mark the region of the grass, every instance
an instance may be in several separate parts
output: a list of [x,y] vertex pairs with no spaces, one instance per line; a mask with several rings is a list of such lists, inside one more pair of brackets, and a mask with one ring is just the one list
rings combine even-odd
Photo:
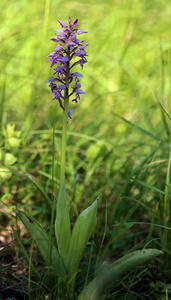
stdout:
[[[62,119],[62,112],[57,103],[51,101],[52,97],[47,85],[42,84],[52,75],[46,57],[53,49],[53,44],[50,40],[58,26],[57,19],[67,21],[69,14],[72,19],[79,18],[79,28],[89,31],[83,39],[90,44],[87,50],[89,55],[88,62],[83,73],[82,87],[86,93],[77,105],[70,104],[74,111],[73,120],[69,122],[66,175],[67,182],[68,198],[72,220],[101,193],[97,229],[93,240],[90,245],[91,261],[87,253],[82,263],[82,270],[78,283],[78,289],[82,287],[82,281],[88,267],[90,275],[94,272],[99,251],[114,260],[132,249],[144,248],[146,245],[164,250],[165,255],[156,262],[153,271],[147,266],[144,274],[138,277],[139,270],[127,275],[123,287],[122,280],[116,284],[116,289],[107,299],[143,299],[139,292],[145,286],[149,299],[169,299],[171,278],[170,269],[171,265],[170,252],[171,237],[170,232],[170,142],[171,53],[170,28],[171,4],[169,0],[142,0],[88,1],[26,1],[2,0],[0,6],[0,41],[1,45],[0,58],[1,79],[0,84],[0,146],[4,153],[11,153],[17,159],[15,163],[10,165],[11,177],[5,180],[1,179],[0,196],[1,200],[0,207],[1,228],[8,230],[8,224],[21,230],[27,243],[28,238],[16,219],[16,226],[12,210],[17,207],[30,212],[48,229],[51,221],[51,209],[59,184],[60,154]],[[9,135],[3,133],[8,124],[15,124],[15,132],[20,130],[20,147],[9,147]],[[32,256],[40,269],[42,263],[35,250],[31,249]],[[2,275],[7,262],[6,247],[2,257]],[[56,176],[52,176],[53,164],[53,142],[55,149],[55,168]],[[31,296],[30,272],[26,278]],[[129,221],[135,224],[130,228],[124,227]],[[147,278],[152,286],[149,296]],[[0,163],[0,168],[4,167],[4,155]],[[141,285],[139,282],[139,277],[146,278]],[[9,232],[5,237],[5,242],[9,241]],[[55,122],[54,142],[52,127]],[[118,230],[113,230],[117,224],[121,224]],[[10,250],[14,260],[15,251]],[[156,281],[152,276],[156,273]],[[135,286],[137,281],[140,289]],[[6,280],[13,278],[9,275]],[[21,263],[23,258],[21,253]]]

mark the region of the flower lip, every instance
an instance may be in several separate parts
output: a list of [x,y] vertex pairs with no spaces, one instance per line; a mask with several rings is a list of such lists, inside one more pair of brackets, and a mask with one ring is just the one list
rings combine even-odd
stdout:
[[57,80],[52,77],[50,78],[45,82],[43,83],[53,82]]
[[69,59],[66,55],[65,57],[62,57],[61,60],[62,62],[66,62],[70,60]]
[[62,84],[60,84],[59,86],[58,84],[58,89],[66,90],[64,89],[66,89],[66,85]]
[[58,66],[53,70],[57,71],[57,72],[62,70],[62,67],[61,66]]
[[69,43],[68,41],[68,46],[76,46],[77,44],[75,42],[71,41]]
[[86,93],[81,90],[82,89],[77,89],[75,92],[75,93],[80,94],[84,94]]
[[72,119],[71,116],[71,115],[74,111],[75,110],[71,109],[69,110],[68,111],[68,116],[71,120]]
[[76,73],[71,74],[76,77],[80,77],[83,78],[83,75],[78,72],[74,72]]
[[83,50],[79,50],[75,52],[73,56],[73,57],[80,56],[78,57],[83,57],[87,56],[86,52]]
[[78,34],[88,33],[88,32],[80,29],[76,29],[76,34],[77,34],[80,35]]

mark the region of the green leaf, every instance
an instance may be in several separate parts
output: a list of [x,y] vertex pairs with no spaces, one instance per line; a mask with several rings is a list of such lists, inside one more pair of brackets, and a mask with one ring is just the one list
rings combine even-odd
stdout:
[[67,259],[71,236],[71,230],[69,213],[66,196],[65,181],[64,179],[61,185],[58,198],[56,214],[55,227],[55,231],[58,248],[59,253],[62,259],[64,265],[66,266]]
[[10,137],[12,138],[8,138],[6,141],[7,145],[7,147],[11,148],[15,147],[19,147],[21,143],[21,139],[19,139],[15,137]]
[[96,199],[91,206],[90,206],[81,213],[77,219],[72,232],[71,240],[68,254],[67,271],[69,275],[70,276],[71,276],[75,275],[78,270],[79,263],[81,259],[83,252],[88,241],[95,228],[96,224],[97,207],[98,203],[98,199]]
[[[16,240],[17,238],[17,241],[24,254],[28,261],[29,263],[29,254],[28,256],[27,252],[20,239],[19,234],[14,228],[11,229],[13,230]],[[41,277],[40,276],[36,269],[32,263],[31,261],[31,265],[33,270],[37,276],[37,277]]]
[[138,179],[134,179],[133,178],[134,182],[136,182],[144,186],[157,192],[168,196],[170,197],[170,195],[155,187],[150,185],[151,184],[149,184]]
[[[66,275],[65,270],[63,264],[56,247],[51,242],[51,245],[49,245],[49,236],[48,235],[42,226],[29,214],[25,212],[14,209],[14,211],[16,214],[21,220],[27,229],[32,238],[34,238],[36,244],[47,266],[51,267],[52,272],[58,276],[62,278]],[[49,255],[49,246],[51,247],[51,255]]]
[[4,165],[6,166],[10,166],[14,164],[17,160],[17,158],[11,153],[6,153],[4,159]]
[[[41,186],[34,178],[35,177],[33,177],[29,174],[24,174],[24,176],[32,182],[42,194],[48,203],[52,202],[51,201],[51,200],[48,196],[47,194]],[[14,173],[20,176],[23,176],[23,174],[21,175],[20,173],[16,172]]]
[[115,262],[103,269],[101,267],[93,280],[86,286],[80,295],[79,294],[78,300],[97,300],[109,289],[113,286],[115,280],[119,279],[120,277],[139,265],[142,264],[148,260],[149,260],[162,254],[162,251],[154,249],[149,249],[145,250],[139,250],[126,255],[119,259]]
[[0,181],[2,181],[2,182],[9,179],[12,175],[12,174],[9,170],[9,169],[4,167],[0,167]]
[[131,126],[139,130],[146,135],[153,139],[157,140],[159,142],[162,140],[156,136],[152,133],[146,130],[132,122],[128,120],[127,120],[121,116],[115,113],[112,114],[114,115],[130,125]]
[[0,162],[4,161],[3,160],[4,154],[2,149],[0,149]]

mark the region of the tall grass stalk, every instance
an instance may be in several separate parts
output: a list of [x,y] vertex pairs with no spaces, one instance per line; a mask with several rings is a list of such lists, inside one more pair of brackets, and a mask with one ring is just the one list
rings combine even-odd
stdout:
[[[169,195],[170,187],[169,189],[170,181],[170,177],[171,161],[171,149],[169,153],[169,157],[167,171],[165,186],[164,204],[163,216],[164,226],[168,227],[167,226],[167,223],[170,216],[170,203],[168,195]],[[167,249],[168,246],[168,232],[166,228],[165,227],[164,234],[164,244]]]

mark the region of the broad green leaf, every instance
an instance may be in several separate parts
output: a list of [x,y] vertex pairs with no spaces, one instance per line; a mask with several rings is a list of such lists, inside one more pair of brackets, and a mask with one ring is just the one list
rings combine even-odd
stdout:
[[98,203],[98,199],[96,199],[91,206],[90,206],[81,213],[77,219],[77,220],[74,226],[72,233],[70,245],[68,253],[67,270],[67,271],[70,277],[76,274],[79,264],[81,258],[86,245],[89,239],[95,228],[96,224],[97,207]]
[[148,249],[144,250],[140,250],[136,251],[124,256],[105,268],[105,269],[100,268],[97,274],[93,280],[86,286],[80,295],[79,294],[78,300],[97,300],[106,292],[113,286],[115,280],[119,279],[120,277],[139,265],[142,264],[148,260],[149,260],[162,254],[162,251],[154,249]]
[[6,166],[10,166],[14,164],[17,160],[17,158],[11,153],[6,153],[4,157],[4,165]]
[[71,236],[71,230],[69,213],[66,196],[65,182],[63,179],[62,185],[61,183],[58,199],[56,213],[55,227],[55,231],[58,248],[59,253],[62,259],[64,265],[66,266],[67,259]]
[[12,175],[12,174],[9,170],[8,168],[4,167],[0,167],[0,181],[4,181],[9,179]]
[[8,138],[11,137],[15,136],[15,124],[7,124],[6,128],[7,129],[3,128],[3,135]]
[[21,143],[21,139],[19,139],[15,137],[10,137],[12,138],[8,138],[6,141],[7,147],[11,148],[15,147],[19,147]]
[[[66,274],[65,275],[65,270],[61,259],[57,250],[54,244],[49,245],[49,237],[48,235],[42,226],[29,214],[25,212],[14,209],[14,211],[16,214],[21,220],[27,229],[32,238],[34,238],[36,244],[47,266],[51,267],[52,272],[58,276],[63,278]],[[49,246],[51,246],[51,255],[47,255],[49,254]]]

